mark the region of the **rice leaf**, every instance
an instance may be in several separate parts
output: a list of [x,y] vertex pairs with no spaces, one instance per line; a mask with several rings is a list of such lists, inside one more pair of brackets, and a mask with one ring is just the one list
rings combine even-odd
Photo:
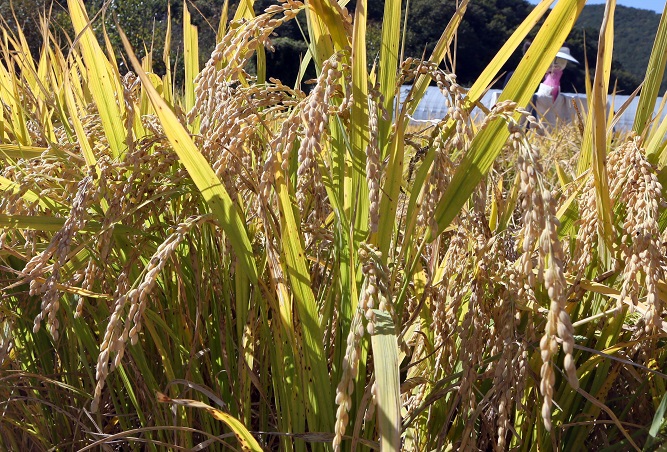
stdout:
[[184,60],[185,76],[184,83],[185,91],[184,106],[186,111],[190,111],[194,107],[195,101],[195,78],[199,72],[199,61],[198,32],[197,27],[191,23],[191,15],[187,6],[186,0],[183,1],[183,32]]
[[667,154],[665,151],[666,144],[664,138],[667,134],[667,117],[661,121],[658,127],[656,127],[654,132],[651,136],[650,140],[646,146],[646,152],[648,157],[653,161],[658,160],[660,168],[664,168],[667,163]]
[[662,14],[649,60],[637,109],[633,126],[633,131],[640,135],[644,134],[655,109],[655,103],[658,96],[664,73],[667,62],[667,3]]
[[120,86],[120,81],[116,79],[116,74],[108,67],[110,66],[95,37],[82,0],[73,0],[68,3],[70,15],[78,40],[85,65],[85,70],[87,74],[87,83],[98,109],[102,124],[114,157],[119,157],[125,150],[125,140],[126,132],[123,123],[124,110],[123,103],[116,102],[115,93],[120,91],[115,87]]
[[158,402],[178,405],[190,408],[203,409],[216,419],[226,424],[235,434],[244,451],[263,452],[257,441],[242,423],[231,415],[219,410],[199,401],[187,399],[172,399],[158,391],[157,396]]
[[[385,2],[382,26],[382,34],[379,65],[379,79],[380,91],[384,98],[384,102],[383,106],[386,111],[389,118],[393,117],[394,109],[394,101],[396,89],[396,79],[398,67],[400,34],[401,4],[401,0],[387,0]],[[387,120],[380,118],[379,122],[380,126],[380,147],[382,149],[388,135],[391,124],[391,119]]]
[[0,144],[0,154],[2,154],[7,158],[14,160],[19,159],[27,159],[39,157],[48,149],[46,148],[35,146],[25,146],[18,144]]
[[[49,231],[56,232],[62,229],[65,222],[65,218],[46,216],[12,215],[0,214],[0,227],[29,230],[44,231]],[[114,233],[124,236],[133,235],[145,235],[146,233],[135,228],[119,224],[114,226]],[[102,230],[103,226],[100,222],[89,221],[80,229],[83,231],[97,232]]]
[[[339,11],[340,6],[332,2],[332,0],[312,0],[306,3],[309,12],[314,16],[313,18],[321,22],[320,34],[310,37],[316,42],[325,34],[331,37],[336,50],[343,50],[349,48],[351,43],[350,40],[351,33],[349,28]],[[316,60],[319,64],[331,55],[319,54],[318,57],[323,59],[320,61]]]
[[96,163],[96,159],[91,145],[89,141],[78,113],[78,108],[74,96],[74,90],[71,85],[75,83],[72,79],[69,71],[66,71],[65,86],[64,93],[65,99],[65,103],[70,114],[69,117],[72,123],[76,136],[77,140],[86,163],[89,166],[94,166]]
[[[527,105],[536,88],[574,24],[586,0],[565,0],[558,2],[545,21],[532,44],[502,93],[499,101],[510,99],[521,105]],[[470,148],[459,165],[436,209],[437,230],[430,232],[430,240],[434,239],[446,228],[459,212],[477,185],[487,173],[503,146],[509,134],[504,121],[495,121],[475,136]]]
[[[3,129],[8,128],[15,137],[19,144],[28,146],[32,144],[27,128],[26,119],[23,113],[23,108],[19,100],[21,97],[18,92],[18,83],[12,82],[17,79],[13,63],[9,66],[9,70],[5,69],[4,65],[0,64],[0,98],[9,106],[10,112],[7,118],[9,121],[3,125]],[[6,31],[4,33],[5,39],[7,39]]]
[[562,190],[565,190],[570,183],[572,182],[572,178],[566,173],[561,163],[557,162],[555,162],[555,167],[559,182]]
[[290,281],[299,319],[302,323],[303,335],[303,352],[305,359],[304,367],[300,371],[302,375],[302,382],[306,387],[308,402],[306,413],[309,425],[320,431],[332,431],[334,425],[332,392],[323,345],[323,331],[320,323],[317,304],[312,289],[302,237],[298,226],[296,204],[291,196],[281,169],[275,173],[275,184],[280,206],[281,242],[287,275]]
[[237,8],[233,18],[234,21],[237,21],[241,19],[251,19],[255,16],[253,6],[255,0],[241,0]]
[[[667,411],[667,394],[664,394],[661,401],[659,406],[655,413],[654,417],[649,430],[649,436],[643,450],[654,450],[652,447],[656,444],[659,439],[659,434],[664,428],[667,423],[667,417],[664,415]],[[663,439],[663,445],[664,443],[664,437]]]
[[381,447],[381,451],[399,451],[401,444],[400,436],[401,416],[398,346],[394,323],[390,314],[379,310],[373,310],[375,314],[375,328],[374,333],[371,337],[371,341],[375,365],[377,413]]
[[366,180],[366,154],[369,141],[368,88],[368,75],[366,61],[366,0],[359,0],[356,5],[352,41],[352,86],[354,102],[352,106],[350,138],[351,148],[350,156],[351,160],[349,167],[351,171],[351,192],[347,193],[346,197],[356,204],[350,214],[354,214],[355,239],[356,243],[364,239],[368,231],[369,210],[368,187]]
[[243,214],[234,203],[211,167],[204,157],[198,150],[188,133],[181,124],[176,116],[152,85],[148,76],[142,68],[123,32],[119,30],[121,38],[134,68],[142,81],[143,89],[147,92],[161,122],[166,135],[182,163],[186,169],[227,235],[245,271],[253,284],[257,284],[258,277],[252,249],[246,230]]
[[167,5],[167,23],[163,51],[162,60],[165,66],[165,74],[163,77],[163,96],[165,100],[169,105],[173,105],[174,101],[174,88],[172,79],[171,60],[171,48],[172,32],[171,9],[171,1]]
[[225,0],[222,7],[218,29],[216,33],[216,44],[220,43],[223,38],[227,32],[227,22],[229,19],[228,15],[229,13],[229,0]]
[[578,219],[579,221],[578,207],[576,202],[575,202],[580,195],[583,185],[582,185],[576,190],[562,203],[557,212],[556,215],[560,223],[558,231],[560,239],[569,234],[576,234],[576,230],[575,226]]
[[609,196],[609,186],[606,168],[607,138],[606,133],[606,119],[607,97],[611,67],[614,27],[613,23],[616,0],[607,1],[599,38],[596,71],[593,83],[592,106],[584,135],[592,137],[592,148],[585,148],[586,140],[582,145],[582,153],[591,153],[592,167],[596,192],[596,204],[600,223],[602,227],[602,233],[605,243],[610,247],[614,243],[615,231],[612,225],[612,217],[613,213]]

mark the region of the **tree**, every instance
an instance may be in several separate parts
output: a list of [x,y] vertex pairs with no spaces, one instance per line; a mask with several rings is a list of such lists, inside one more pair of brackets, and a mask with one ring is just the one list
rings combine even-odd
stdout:
[[[620,63],[623,69],[619,66],[617,77],[619,81],[627,82],[636,88],[645,75],[652,47],[660,21],[661,15],[648,10],[621,6],[617,6],[615,12],[614,59]],[[590,5],[583,10],[575,26],[579,29],[596,31],[594,35],[587,33],[588,36],[597,38],[597,31],[600,27],[604,11],[604,5]],[[667,88],[667,73],[661,87],[662,92]],[[629,93],[633,90],[628,86]]]
[[[163,50],[167,21],[167,4],[171,3],[172,25],[172,66],[183,53],[182,38],[183,0],[110,0],[104,13],[97,16],[105,0],[85,0],[90,19],[94,18],[93,27],[100,41],[105,28],[118,57],[122,58],[122,47],[118,33],[117,24],[125,31],[135,51],[140,57],[145,55],[145,49],[153,49],[154,70],[161,75],[165,69],[161,57]],[[472,84],[511,34],[530,12],[532,6],[524,0],[475,0],[470,2],[458,31],[455,43],[456,61],[455,71],[461,84]],[[406,36],[405,57],[428,57],[456,9],[457,0],[410,0]],[[52,29],[62,37],[63,46],[67,43],[64,34],[74,37],[66,9],[67,0],[0,0],[0,12],[12,30],[22,26],[34,56],[42,44],[38,16],[52,9],[51,17]],[[271,39],[275,51],[267,51],[267,76],[277,78],[287,85],[294,85],[301,62],[307,51],[307,25],[303,13],[276,30]],[[595,62],[598,27],[588,28],[601,12],[599,7],[587,6],[582,14],[581,26],[575,28],[568,39],[572,54],[583,64],[568,66],[561,83],[564,91],[585,91],[584,59],[585,53],[592,68]],[[188,0],[187,4],[199,33],[200,64],[204,63],[213,52],[224,0]],[[631,32],[617,34],[616,44],[622,64],[614,60],[612,68],[612,84],[617,81],[619,90],[628,93],[634,90],[640,82],[645,68],[634,60],[629,65],[621,56],[629,52],[621,50],[629,46],[636,55],[649,53],[652,40],[630,44]],[[367,40],[368,62],[370,66],[380,49],[384,8],[384,0],[368,1],[368,27]],[[616,23],[624,28],[656,28],[654,13],[618,6]],[[518,49],[502,70],[511,71],[516,67],[522,55]],[[255,13],[260,13],[277,0],[255,0]],[[229,19],[233,16],[239,0],[230,0]],[[175,73],[176,81],[182,80],[182,63]],[[311,65],[305,78],[312,78],[316,73]],[[350,11],[354,11],[356,1],[352,0],[347,6]],[[632,24],[628,25],[620,16],[628,18]],[[16,20],[11,12],[12,5],[16,14]]]
[[[466,84],[472,83],[495,55],[514,30],[529,13],[531,7],[525,0],[478,0],[469,4],[457,34],[456,45],[457,61],[455,71],[460,82]],[[408,15],[408,24],[406,50],[406,56],[421,57],[424,53],[428,56],[436,44],[446,25],[454,14],[457,2],[453,0],[411,0]],[[516,64],[517,60],[509,64]]]
[[0,16],[10,31],[15,34],[19,28],[23,31],[33,57],[37,57],[40,48],[42,44],[42,37],[40,16],[45,17],[53,17],[65,13],[61,5],[50,0],[4,0],[0,2]]
[[[586,29],[580,28],[576,28],[570,34],[566,43],[570,48],[573,57],[577,59],[580,63],[579,65],[569,64],[563,75],[561,82],[561,87],[563,91],[569,92],[573,91],[583,93],[585,92],[585,62],[587,59],[589,68],[595,69],[597,54],[597,43],[599,30],[590,28]],[[610,81],[610,91],[616,87],[618,93],[627,94],[631,93],[638,87],[642,80],[641,78],[625,69],[621,63],[617,60],[613,58],[612,63]],[[594,74],[592,72],[589,77],[593,78]]]

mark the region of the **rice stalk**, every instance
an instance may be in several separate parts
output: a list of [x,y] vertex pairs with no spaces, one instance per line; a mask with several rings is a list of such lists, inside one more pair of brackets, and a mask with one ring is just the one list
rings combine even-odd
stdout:
[[[353,15],[335,2],[284,0],[255,15],[246,1],[233,21],[221,25],[216,49],[200,72],[190,57],[188,94],[174,89],[173,81],[151,74],[152,55],[139,62],[127,45],[133,71],[121,76],[89,32],[83,4],[70,4],[80,36],[69,53],[61,51],[50,33],[36,67],[28,57],[20,35],[0,42],[0,83],[4,127],[0,132],[0,246],[0,401],[0,447],[12,449],[20,443],[39,450],[96,447],[113,440],[125,447],[158,447],[205,448],[222,437],[230,448],[276,450],[352,450],[357,444],[385,450],[513,450],[594,448],[606,440],[630,448],[643,444],[665,386],[658,373],[667,358],[663,341],[665,285],[663,166],[650,133],[612,136],[596,111],[586,125],[596,136],[593,149],[575,126],[549,133],[522,108],[583,5],[582,1],[558,2],[498,103],[475,122],[470,113],[503,64],[552,2],[541,2],[469,91],[440,65],[466,8],[465,1],[446,29],[431,58],[398,60],[398,33],[381,52],[377,75],[365,66],[366,2],[359,2]],[[249,63],[271,45],[271,34],[301,13],[308,19],[310,59],[318,74],[308,92],[252,72]],[[448,98],[448,113],[427,131],[411,127],[408,118],[430,81]],[[400,30],[400,2],[386,2],[386,29]],[[600,215],[601,174],[609,183],[607,216]],[[401,85],[412,82],[411,101],[395,104]],[[588,152],[598,173],[577,174]],[[190,50],[196,48],[196,33],[188,27]],[[171,411],[165,403],[201,409]]]

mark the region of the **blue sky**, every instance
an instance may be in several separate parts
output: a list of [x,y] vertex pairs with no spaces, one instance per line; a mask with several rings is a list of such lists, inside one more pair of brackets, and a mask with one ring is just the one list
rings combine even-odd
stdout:
[[[617,4],[635,8],[646,9],[654,11],[660,13],[662,13],[664,9],[666,0],[617,0]],[[588,0],[587,4],[603,4],[606,2],[603,0]],[[530,3],[535,4],[539,3],[540,0],[529,0]]]

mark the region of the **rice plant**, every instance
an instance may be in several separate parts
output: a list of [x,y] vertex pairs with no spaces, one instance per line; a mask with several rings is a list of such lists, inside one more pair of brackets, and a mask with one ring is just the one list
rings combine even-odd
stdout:
[[[0,48],[0,191],[0,280],[0,447],[9,450],[161,450],[520,450],[654,450],[662,444],[665,407],[665,227],[665,123],[651,117],[666,62],[664,14],[641,95],[642,108],[631,134],[616,134],[606,105],[613,38],[614,0],[608,2],[586,116],[577,124],[547,130],[524,108],[572,27],[586,0],[542,1],[469,88],[441,67],[469,2],[463,1],[428,58],[401,58],[401,1],[386,0],[381,55],[369,71],[366,50],[366,0],[358,0],[353,13],[331,0],[280,0],[257,16],[247,1],[219,29],[217,46],[200,71],[196,31],[184,5],[185,89],[180,92],[169,71],[162,77],[152,72],[152,54],[139,61],[125,38],[123,50],[96,40],[82,0],[68,1],[75,37],[64,51],[44,21],[44,45],[37,61],[32,59],[23,36],[4,30]],[[302,63],[318,70],[310,91],[265,78],[264,54],[274,30],[301,14],[307,18],[309,51]],[[540,30],[495,106],[477,123],[470,115],[509,57],[538,23]],[[431,82],[448,98],[449,114],[427,129],[414,129],[409,118]],[[121,75],[115,57],[125,53],[132,70]],[[403,84],[412,84],[407,100],[399,103],[398,92]],[[162,58],[169,69],[173,58],[167,50]]]

